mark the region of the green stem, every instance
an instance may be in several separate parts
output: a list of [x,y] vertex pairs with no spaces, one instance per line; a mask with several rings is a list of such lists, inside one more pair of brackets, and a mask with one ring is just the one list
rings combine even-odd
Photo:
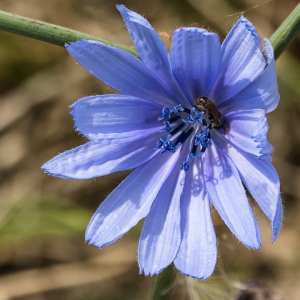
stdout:
[[[95,40],[114,47],[124,50],[138,57],[137,51],[135,49],[111,42],[107,40],[63,27],[21,16],[6,12],[0,10],[0,29],[13,33],[43,41],[64,47],[65,45],[82,39]],[[281,54],[297,35],[300,31],[300,5],[299,3],[292,12],[270,38],[270,40],[275,52],[275,58],[277,59]]]
[[6,12],[0,10],[0,29],[6,31],[28,37],[43,41],[64,47],[66,43],[67,44],[84,39],[93,40],[98,41],[107,45],[121,49],[133,54],[138,57],[137,51],[133,48],[128,47],[97,37],[63,27],[33,19]]
[[288,46],[299,33],[300,31],[300,5],[299,3],[296,7],[280,26],[273,34],[270,38],[270,41],[274,49],[275,57],[275,59],[278,59],[279,57]]
[[171,290],[171,286],[173,282],[175,274],[173,263],[166,268],[157,276],[153,279],[153,283],[151,291],[150,298],[152,300],[167,300],[171,299],[171,295],[170,290]]

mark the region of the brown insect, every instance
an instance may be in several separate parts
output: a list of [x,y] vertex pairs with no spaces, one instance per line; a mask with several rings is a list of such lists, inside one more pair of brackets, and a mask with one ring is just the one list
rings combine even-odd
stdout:
[[203,97],[198,98],[195,104],[193,105],[200,111],[202,111],[206,113],[209,117],[209,118],[213,123],[213,128],[214,128],[218,129],[223,128],[225,135],[228,130],[225,126],[225,121],[222,115],[218,110],[215,104],[212,100],[208,98],[203,96]]

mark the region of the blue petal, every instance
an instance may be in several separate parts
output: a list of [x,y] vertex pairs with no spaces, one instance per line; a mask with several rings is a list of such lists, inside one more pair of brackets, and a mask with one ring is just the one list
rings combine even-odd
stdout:
[[179,157],[179,151],[176,153],[158,153],[156,157],[139,167],[128,176],[106,199],[100,206],[92,218],[87,228],[86,235],[86,239],[89,243],[101,248],[113,242],[119,238],[148,214],[152,204],[163,184],[168,177]]
[[196,99],[202,96],[206,96],[213,84],[217,75],[219,67],[221,46],[218,36],[203,29],[197,28],[180,28],[175,31],[173,35],[173,43],[171,49],[171,56],[170,56],[173,72],[182,89],[188,97],[191,103],[194,103]]
[[221,49],[221,62],[220,67],[216,81],[209,95],[209,99],[214,99],[218,107],[224,102],[228,100],[251,84],[263,71],[266,65],[266,62],[261,49],[261,41],[257,32],[253,25],[248,20],[243,17],[241,17],[228,34],[223,43]]
[[186,97],[182,91],[173,74],[171,67],[168,50],[158,34],[157,34],[148,21],[138,14],[127,9],[121,5],[117,5],[117,8],[120,12],[125,22],[132,40],[145,65],[151,70],[160,81],[165,88],[176,100],[184,106],[189,108],[190,105]]
[[162,107],[150,101],[131,96],[123,95],[103,95],[101,96],[92,96],[83,98],[79,100],[71,106],[73,110],[72,114],[74,118],[76,129],[92,141],[103,144],[108,144],[125,143],[139,139],[157,132],[163,128],[163,123],[156,120],[161,115]]
[[280,192],[280,185],[279,178],[275,169],[270,162],[260,160],[253,155],[245,152],[241,150],[234,145],[227,141],[219,133],[214,133],[214,140],[218,145],[219,147],[226,148],[229,155],[237,168],[246,187],[258,204],[267,217],[272,221],[273,238],[272,241],[274,241],[278,235],[280,231],[283,216],[282,215],[282,206]]
[[237,169],[231,160],[215,142],[215,132],[211,130],[211,135],[213,143],[212,147],[208,148],[203,159],[205,184],[210,198],[214,206],[225,223],[236,237],[245,245],[250,248],[259,249],[261,245],[259,229],[251,207],[248,201],[240,178]]
[[173,261],[178,251],[181,239],[180,224],[180,199],[183,189],[186,172],[180,171],[179,167],[182,162],[187,160],[190,148],[186,142],[181,152],[180,158],[162,187],[144,223],[140,238],[138,258],[140,269],[140,273],[144,272],[146,276],[150,274],[152,276],[159,273]]
[[224,136],[227,139],[232,143],[241,149],[247,152],[255,155],[262,160],[270,161],[273,159],[270,155],[273,149],[273,148],[267,139],[267,133],[269,128],[264,110],[260,109],[254,109],[252,110],[240,110],[231,112],[224,116],[227,128],[229,129]]
[[173,106],[178,104],[161,85],[154,76],[151,71],[147,68],[143,62],[131,54],[121,50],[93,41],[82,40],[65,46],[66,48],[73,57],[80,64],[91,73],[106,84],[123,94],[130,95],[146,99],[164,106]]
[[94,142],[90,142],[76,148],[60,154],[50,160],[41,167],[43,169],[47,172],[57,177],[77,179],[87,179],[106,175],[117,171],[121,171],[135,168],[152,158],[157,152],[152,149],[154,148],[158,139],[164,136],[161,132],[137,141],[134,144],[133,142],[124,144],[108,145],[102,145]]
[[277,202],[277,206],[276,213],[273,220],[272,221],[272,230],[273,232],[272,243],[274,243],[278,236],[280,232],[282,224],[283,218],[283,207],[281,199],[281,197],[279,194]]
[[243,90],[224,103],[219,107],[220,113],[225,114],[233,110],[246,109],[256,109],[260,108],[265,110],[267,114],[268,113],[274,110],[277,106],[279,102],[280,97],[278,91],[276,68],[275,67],[274,51],[268,39],[265,38],[265,45],[264,49],[266,54],[267,66],[259,76],[248,86]]
[[184,274],[201,279],[201,278],[206,279],[212,274],[216,263],[217,255],[216,237],[211,216],[210,203],[207,192],[204,187],[203,168],[200,158],[192,162],[186,176],[184,191],[181,200],[181,231],[182,239],[178,253],[174,262],[176,268]]

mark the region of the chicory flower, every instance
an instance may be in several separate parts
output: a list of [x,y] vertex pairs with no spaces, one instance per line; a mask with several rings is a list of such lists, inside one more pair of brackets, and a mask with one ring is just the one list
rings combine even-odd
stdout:
[[86,232],[86,239],[89,243],[101,248],[117,240],[142,219],[146,217],[140,237],[138,259],[141,273],[154,275],[173,262],[178,270],[187,275],[205,279],[211,275],[216,264],[217,252],[216,238],[211,216],[211,203],[234,235],[249,248],[259,249],[261,245],[259,228],[244,189],[243,184],[272,223],[273,241],[278,237],[282,221],[282,208],[279,179],[271,161],[272,148],[267,139],[268,126],[266,115],[277,107],[279,98],[273,50],[267,38],[263,49],[255,27],[245,18],[241,17],[221,44],[217,35],[200,28],[180,28],[174,31],[171,53],[146,19],[122,6],[117,6],[123,17],[141,60],[126,52],[94,41],[83,40],[66,46],[70,54],[88,71],[121,94],[84,97],[71,106],[76,129],[91,141],[55,157],[41,167],[47,172],[63,178],[86,179],[105,175],[118,171],[135,169],[107,198],[100,206],[91,220]]

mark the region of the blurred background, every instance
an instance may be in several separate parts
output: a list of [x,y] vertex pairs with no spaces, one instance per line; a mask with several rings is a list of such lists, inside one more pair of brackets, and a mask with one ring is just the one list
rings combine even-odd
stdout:
[[[113,93],[115,92],[92,76],[73,60],[64,48],[0,31],[0,300],[82,300],[146,299],[153,279],[138,274],[137,255],[138,240],[141,223],[113,245],[100,250],[84,243],[84,232],[90,218],[98,206],[129,172],[122,172],[90,180],[65,180],[49,176],[39,169],[41,165],[59,153],[85,143],[86,139],[75,132],[69,106],[78,99],[87,95]],[[219,252],[217,267],[213,277],[204,282],[177,274],[175,282],[164,291],[172,294],[172,299],[269,299],[300,299],[300,130],[300,37],[298,37],[276,63],[281,100],[279,107],[267,117],[270,125],[269,140],[274,146],[274,163],[281,179],[281,187],[285,210],[284,226],[276,242],[271,244],[271,227],[269,221],[252,201],[262,234],[263,244],[261,251],[249,250],[235,239],[214,211],[213,215],[218,239]],[[244,0],[125,0],[121,1],[109,0],[0,0],[0,9],[14,13],[67,27],[127,45],[132,45],[124,23],[114,5],[122,4],[146,17],[170,48],[172,32],[180,26],[198,26],[214,31],[223,39],[242,12],[256,27],[261,37],[269,37],[294,8],[298,4],[298,0]],[[247,290],[257,294],[257,298],[246,297]]]

